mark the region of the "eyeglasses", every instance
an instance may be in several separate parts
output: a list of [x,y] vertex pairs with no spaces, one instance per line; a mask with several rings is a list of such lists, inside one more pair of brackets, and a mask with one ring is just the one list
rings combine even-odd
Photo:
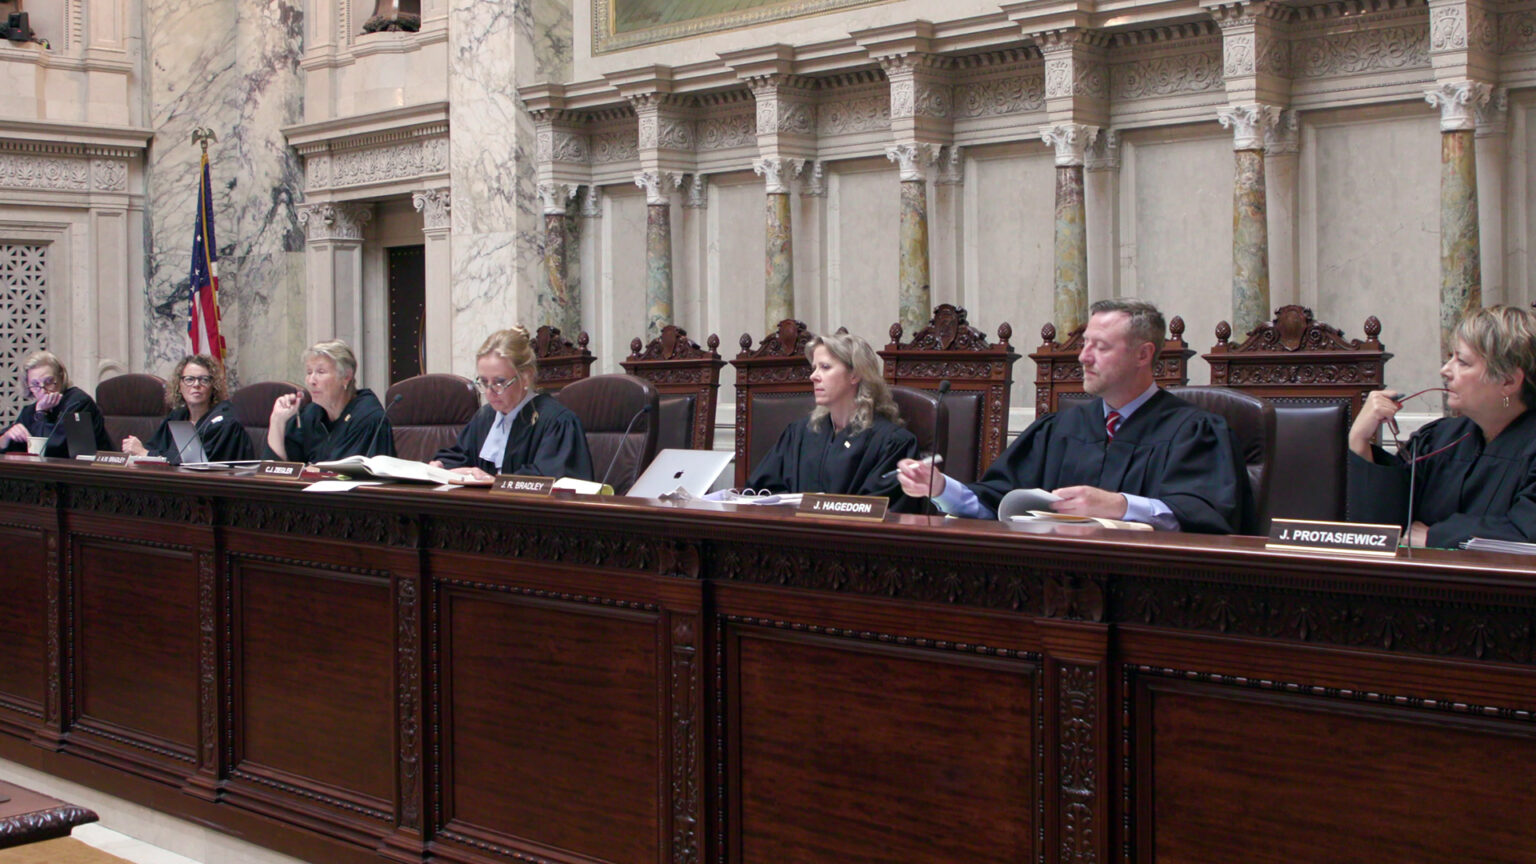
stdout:
[[55,378],[50,377],[36,381],[27,383],[27,388],[30,392],[37,393],[50,391],[57,386],[57,382]]
[[487,391],[495,395],[500,395],[508,389],[515,383],[517,383],[517,379],[506,380],[498,378],[489,382],[482,378],[476,378],[474,381],[475,386],[482,391]]
[[215,379],[211,376],[205,375],[199,376],[185,375],[180,378],[182,384],[189,386],[210,386]]
[[[1450,443],[1425,454],[1417,455],[1411,453],[1407,445],[1400,437],[1400,430],[1395,417],[1389,417],[1386,421],[1393,438],[1399,454],[1407,453],[1406,464],[1412,465],[1430,458],[1453,448],[1472,435],[1470,430]],[[1442,387],[1436,387],[1425,389],[1413,394],[1392,400],[1400,406],[1410,400],[1435,392],[1449,393],[1449,389]]]

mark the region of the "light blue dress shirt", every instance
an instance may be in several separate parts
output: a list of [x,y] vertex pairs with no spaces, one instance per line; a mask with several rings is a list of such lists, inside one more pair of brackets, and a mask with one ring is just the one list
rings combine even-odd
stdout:
[[523,407],[529,403],[535,394],[531,389],[509,413],[497,412],[497,419],[492,425],[479,453],[479,457],[500,468],[509,437],[511,425]]

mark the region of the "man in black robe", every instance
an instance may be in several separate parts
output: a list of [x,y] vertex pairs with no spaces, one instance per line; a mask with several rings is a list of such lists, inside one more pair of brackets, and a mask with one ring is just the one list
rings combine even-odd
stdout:
[[977,518],[992,518],[1003,496],[1013,489],[1043,488],[1061,497],[1051,507],[1059,513],[1147,523],[1158,529],[1210,533],[1237,532],[1251,503],[1246,476],[1226,421],[1157,388],[1152,369],[1164,337],[1164,321],[1154,306],[1137,300],[1111,300],[1094,303],[1079,357],[1084,373],[1084,390],[1100,398],[1071,405],[1037,420],[997,459],[978,483],[964,484],[933,470],[926,462],[904,460],[899,476],[908,495],[926,495],[932,474],[933,498],[946,513]]

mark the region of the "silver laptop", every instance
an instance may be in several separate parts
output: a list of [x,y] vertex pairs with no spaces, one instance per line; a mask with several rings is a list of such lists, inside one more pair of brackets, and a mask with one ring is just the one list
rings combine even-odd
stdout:
[[207,462],[208,458],[194,424],[189,421],[166,421],[179,458],[175,460],[182,464]]
[[625,495],[632,497],[656,498],[663,494],[672,492],[681,487],[694,497],[700,497],[709,492],[723,471],[734,459],[734,452],[717,450],[663,449],[654,459]]

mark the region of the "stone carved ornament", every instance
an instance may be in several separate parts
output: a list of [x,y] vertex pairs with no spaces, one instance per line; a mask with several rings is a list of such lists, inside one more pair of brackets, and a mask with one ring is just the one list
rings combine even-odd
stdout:
[[451,228],[451,191],[447,187],[414,192],[412,196],[413,208],[423,215],[423,230],[439,230]]
[[306,236],[309,241],[336,240],[361,241],[366,224],[374,217],[371,206],[340,203],[302,204],[297,208],[299,221],[306,229]]
[[1002,116],[1044,110],[1044,82],[1042,74],[1022,74],[1017,76],[1001,78],[958,85],[954,88],[954,114],[958,117]]
[[870,94],[859,97],[823,104],[818,112],[817,133],[821,136],[888,130],[891,122],[890,99],[883,94]]
[[[448,168],[448,142],[445,135],[431,138],[388,144],[380,146],[336,151],[315,166],[329,175],[322,178],[319,170],[312,175],[306,170],[308,188],[337,188],[393,181],[446,172]],[[306,169],[318,158],[310,157],[306,162]]]
[[1185,93],[1198,93],[1224,89],[1225,84],[1220,53],[1212,51],[1157,57],[1115,65],[1111,71],[1112,96],[1117,100],[1167,96]]
[[89,191],[91,183],[90,163],[82,159],[0,153],[0,187],[64,191]]
[[886,148],[885,154],[888,160],[897,163],[901,182],[923,181],[925,177],[925,168],[935,160],[935,152],[933,146],[926,144],[904,144]]
[[755,117],[747,112],[723,115],[710,115],[700,119],[697,125],[697,149],[701,151],[710,151],[749,146],[754,146],[756,142],[756,133]]
[[1430,50],[1428,28],[1421,26],[1382,28],[1345,33],[1329,34],[1295,42],[1292,49],[1291,68],[1296,78],[1316,78],[1375,71],[1428,67]]
[[608,164],[629,161],[638,158],[639,142],[637,133],[634,128],[597,133],[592,136],[592,162],[596,164]]

